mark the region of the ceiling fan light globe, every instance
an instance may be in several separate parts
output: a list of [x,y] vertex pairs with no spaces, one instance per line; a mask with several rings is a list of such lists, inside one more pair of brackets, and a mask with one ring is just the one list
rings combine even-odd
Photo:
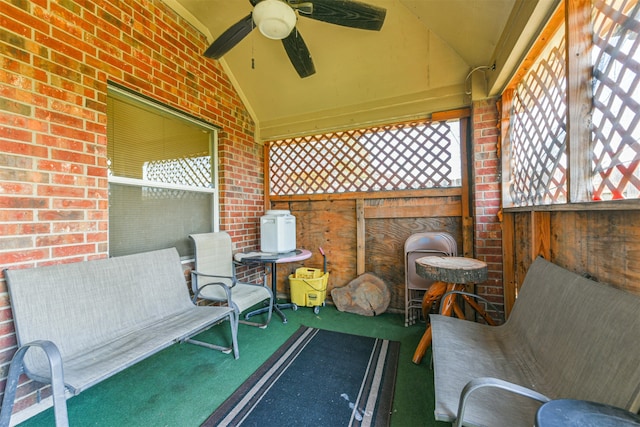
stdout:
[[296,15],[294,11],[291,7],[279,0],[263,0],[255,6],[252,14],[254,22],[259,30],[265,37],[278,40],[286,38],[291,32],[295,26],[296,20]]

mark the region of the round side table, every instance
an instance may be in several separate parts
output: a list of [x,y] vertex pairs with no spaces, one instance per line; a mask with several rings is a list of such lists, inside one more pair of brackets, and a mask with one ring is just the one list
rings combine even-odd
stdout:
[[[485,281],[487,277],[487,264],[477,259],[462,257],[428,256],[416,259],[416,273],[422,277],[435,281],[428,289],[423,297],[422,306],[423,313],[426,320],[433,303],[441,299],[445,293],[452,291],[464,291],[466,284],[480,283]],[[413,360],[414,364],[420,364],[423,357],[432,341],[431,326],[429,323],[414,353]],[[449,316],[454,312],[458,318],[465,318],[462,310],[456,301],[456,294],[450,294],[442,301],[441,314]],[[483,308],[467,295],[462,296],[490,325],[495,325],[494,321],[488,316]]]
[[640,426],[640,416],[623,409],[599,403],[579,400],[567,399],[558,399],[543,404],[537,411],[535,423],[535,427],[580,427],[587,426],[610,427],[636,427]]

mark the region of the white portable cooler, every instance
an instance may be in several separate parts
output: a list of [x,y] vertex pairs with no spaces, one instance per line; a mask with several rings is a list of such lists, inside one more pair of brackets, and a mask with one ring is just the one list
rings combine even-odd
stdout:
[[296,221],[294,216],[290,214],[290,210],[268,210],[265,215],[261,217],[260,223],[261,241],[261,251],[268,253],[284,253],[296,250]]

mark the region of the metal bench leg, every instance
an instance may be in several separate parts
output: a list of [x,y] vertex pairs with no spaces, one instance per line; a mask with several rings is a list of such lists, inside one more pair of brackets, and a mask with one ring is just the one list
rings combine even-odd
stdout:
[[40,347],[46,354],[50,368],[52,393],[53,397],[55,422],[57,427],[68,427],[69,424],[68,419],[62,361],[61,356],[56,346],[51,341],[36,341],[23,345],[17,350],[11,362],[6,384],[2,405],[0,412],[0,426],[4,427],[9,426],[14,404],[16,392],[20,375],[24,373],[24,366],[23,362],[26,352],[32,347]]

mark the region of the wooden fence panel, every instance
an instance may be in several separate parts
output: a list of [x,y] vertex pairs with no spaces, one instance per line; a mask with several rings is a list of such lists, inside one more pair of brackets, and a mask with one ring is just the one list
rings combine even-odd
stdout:
[[411,234],[432,231],[446,231],[453,235],[460,248],[462,243],[462,234],[461,219],[454,217],[442,217],[438,218],[406,218],[372,219],[366,221],[366,270],[376,275],[385,281],[391,290],[391,300],[390,307],[400,310],[404,310],[404,286],[405,282],[404,267],[404,243]]
[[[289,294],[287,276],[301,266],[323,268],[323,259],[317,248],[322,247],[327,256],[327,266],[330,273],[327,300],[332,288],[345,286],[360,274],[366,272],[374,273],[387,283],[392,293],[390,311],[404,311],[404,242],[413,233],[429,231],[446,231],[453,235],[461,252],[463,243],[461,211],[461,198],[459,189],[443,193],[438,190],[402,198],[395,194],[387,198],[381,198],[379,193],[366,194],[360,193],[352,198],[343,197],[311,198],[307,200],[291,199],[280,200],[272,198],[270,208],[288,210],[297,218],[297,246],[313,251],[312,257],[302,263],[284,264],[278,267],[278,294]],[[359,259],[362,264],[358,270]]]
[[604,282],[633,293],[640,294],[640,215],[633,211],[590,211],[588,212],[556,212],[552,217],[552,232],[555,237],[552,243],[552,251],[554,255],[554,262],[580,274],[588,275],[599,281]]
[[299,267],[323,268],[323,259],[318,249],[322,247],[327,257],[327,267],[329,272],[328,293],[335,286],[343,286],[356,276],[356,227],[355,204],[353,200],[338,200],[334,201],[318,200],[317,201],[272,203],[272,209],[282,209],[289,210],[296,217],[297,235],[297,246],[312,251],[312,257],[302,263],[283,264],[278,270],[278,292],[289,293],[287,277]]
[[[545,230],[539,230],[541,224],[548,228],[549,242],[548,260],[577,273],[611,285],[632,293],[640,294],[640,217],[635,210],[592,210],[590,211],[558,211],[546,212],[550,219],[539,224],[537,228],[531,225],[534,215],[530,212],[518,212],[508,213],[514,217],[514,228],[513,235],[507,234],[504,238],[511,237],[514,243],[507,246],[513,247],[514,273],[516,288],[520,287],[531,262],[532,249],[538,243],[534,231],[545,234]],[[504,259],[512,259],[510,255]]]

